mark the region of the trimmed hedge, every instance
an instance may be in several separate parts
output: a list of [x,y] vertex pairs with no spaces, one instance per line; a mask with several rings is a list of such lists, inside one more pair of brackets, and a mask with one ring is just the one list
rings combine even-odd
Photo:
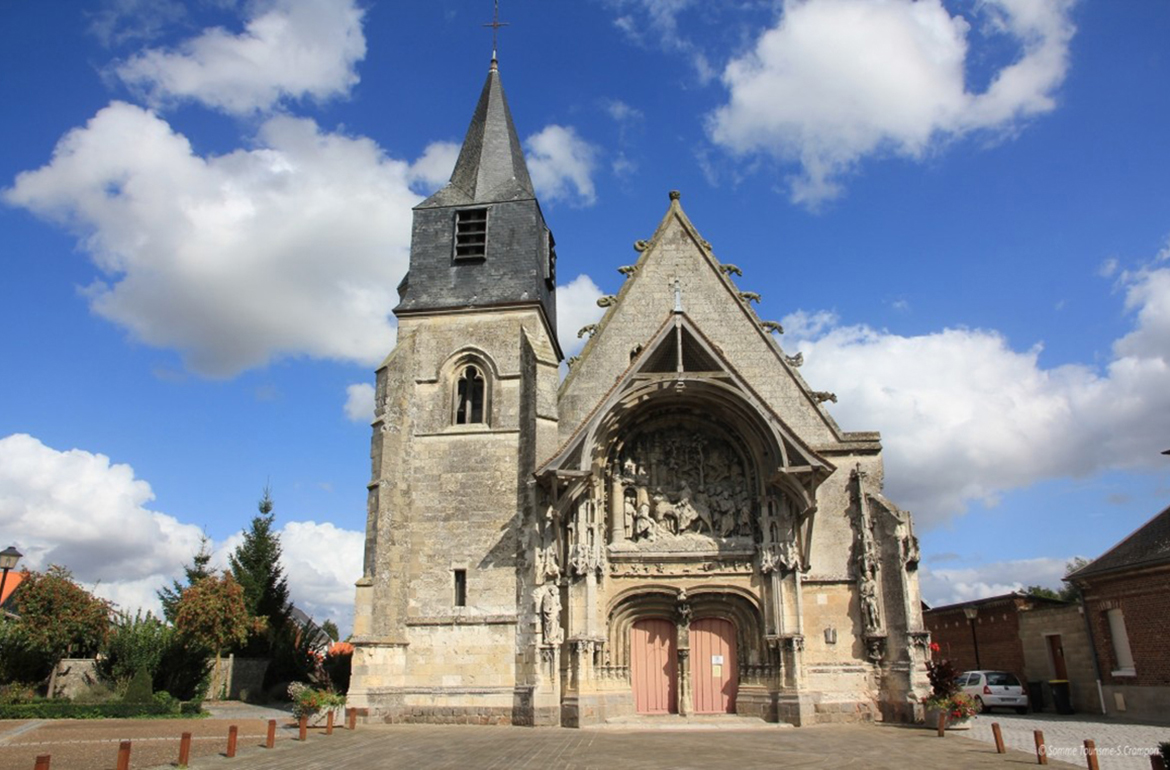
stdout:
[[162,703],[155,701],[143,703],[126,703],[122,702],[95,704],[82,704],[61,700],[44,700],[30,703],[0,705],[0,719],[81,719],[191,716],[199,713],[199,704],[195,703],[190,704],[184,703],[177,710],[174,704]]

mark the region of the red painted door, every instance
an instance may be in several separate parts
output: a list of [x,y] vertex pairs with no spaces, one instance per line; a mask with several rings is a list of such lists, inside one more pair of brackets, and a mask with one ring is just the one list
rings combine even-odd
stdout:
[[677,713],[676,632],[673,622],[661,619],[644,619],[635,622],[631,631],[630,645],[631,655],[631,672],[637,712],[645,714]]
[[692,662],[694,707],[696,713],[734,713],[738,681],[734,624],[726,620],[715,618],[705,618],[693,622],[690,627],[691,658]]

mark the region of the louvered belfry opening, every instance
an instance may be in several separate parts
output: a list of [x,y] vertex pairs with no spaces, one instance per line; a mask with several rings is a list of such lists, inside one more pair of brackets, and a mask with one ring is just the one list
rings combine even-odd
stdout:
[[486,255],[488,208],[479,208],[459,210],[456,214],[455,252],[455,260],[483,259]]

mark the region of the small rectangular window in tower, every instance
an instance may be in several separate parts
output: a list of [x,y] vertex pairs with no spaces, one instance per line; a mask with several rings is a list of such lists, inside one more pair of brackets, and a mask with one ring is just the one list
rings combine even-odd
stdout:
[[466,569],[457,569],[453,571],[454,579],[454,605],[459,607],[466,606],[467,602],[467,598]]
[[554,290],[556,279],[556,267],[557,257],[555,247],[555,240],[550,230],[546,231],[547,237],[547,259],[545,269],[545,276],[547,287]]
[[488,208],[477,208],[456,211],[455,242],[454,260],[476,260],[486,258],[486,248]]

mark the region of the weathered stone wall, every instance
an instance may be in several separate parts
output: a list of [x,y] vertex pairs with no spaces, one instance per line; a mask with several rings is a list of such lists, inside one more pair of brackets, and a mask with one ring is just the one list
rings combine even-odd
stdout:
[[[356,639],[354,702],[374,719],[445,721],[531,721],[531,714],[515,716],[517,685],[531,687],[531,676],[523,671],[518,597],[523,593],[523,561],[519,558],[521,521],[532,503],[528,482],[540,447],[548,451],[555,424],[556,358],[537,309],[533,308],[402,318],[399,348],[380,373],[372,455],[378,512],[372,572],[358,588],[359,616],[368,605],[369,620],[354,625],[365,632]],[[468,363],[483,370],[486,381],[485,423],[454,424],[457,378]],[[455,606],[455,571],[466,576],[466,606]]]

